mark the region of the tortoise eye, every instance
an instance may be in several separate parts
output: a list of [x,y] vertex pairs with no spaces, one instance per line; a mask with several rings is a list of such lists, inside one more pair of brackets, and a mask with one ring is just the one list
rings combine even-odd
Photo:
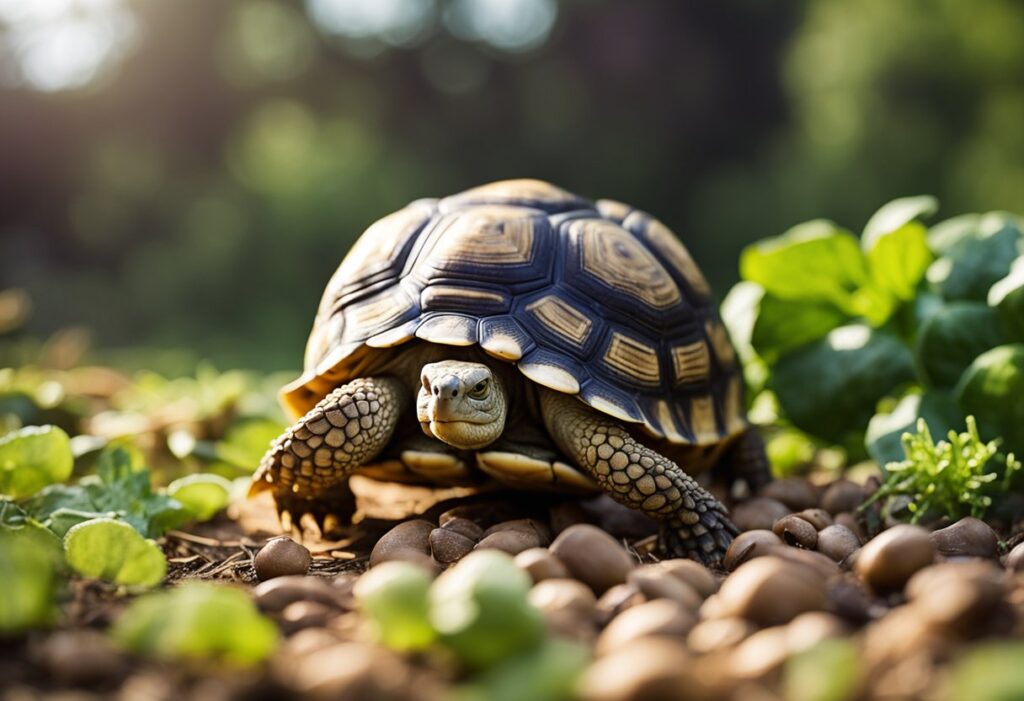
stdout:
[[469,393],[472,398],[477,399],[483,399],[487,394],[489,386],[488,380],[483,380],[475,385]]

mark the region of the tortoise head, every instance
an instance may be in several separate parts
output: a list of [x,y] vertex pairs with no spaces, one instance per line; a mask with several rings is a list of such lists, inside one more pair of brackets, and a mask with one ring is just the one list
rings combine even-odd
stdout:
[[421,371],[421,386],[417,399],[418,419],[425,433],[459,449],[478,449],[488,445],[500,437],[504,429],[508,409],[506,390],[500,378],[486,364],[452,360],[426,364]]

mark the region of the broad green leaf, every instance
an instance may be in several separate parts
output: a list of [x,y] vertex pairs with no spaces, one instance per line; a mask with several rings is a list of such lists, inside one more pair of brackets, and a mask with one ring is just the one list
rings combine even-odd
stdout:
[[950,218],[931,226],[928,232],[928,240],[929,248],[937,255],[943,255],[959,241],[974,234],[979,228],[983,216],[975,213],[969,213]]
[[796,474],[811,464],[816,450],[814,443],[802,432],[792,429],[785,429],[776,433],[771,434],[766,443],[766,452],[774,475],[781,478]]
[[821,642],[793,656],[787,661],[783,670],[782,684],[786,701],[847,701],[856,698],[859,684],[859,662],[857,645],[850,639],[830,639]]
[[66,481],[72,474],[73,462],[69,438],[63,430],[55,426],[29,426],[0,438],[0,493],[19,498],[31,496],[47,485]]
[[361,609],[373,624],[377,638],[386,646],[399,651],[424,650],[435,640],[436,634],[429,620],[428,593],[433,579],[421,567],[407,562],[394,561],[380,564],[362,575],[356,583],[354,594]]
[[865,251],[871,250],[877,243],[878,238],[896,231],[917,220],[934,214],[938,208],[937,198],[927,195],[897,198],[882,206],[869,220],[864,229],[862,236],[862,244]]
[[915,431],[918,419],[922,418],[933,435],[944,436],[951,430],[960,430],[965,422],[965,418],[950,393],[939,390],[930,390],[922,394],[905,395],[890,413],[880,413],[875,415],[869,423],[865,438],[866,448],[871,458],[881,466],[904,459],[904,453],[901,438],[904,433]]
[[590,655],[586,647],[579,643],[554,638],[544,642],[541,646],[503,661],[483,673],[476,676],[470,684],[457,688],[450,697],[452,701],[561,701],[575,698],[574,685],[588,662]]
[[209,520],[229,504],[232,487],[232,482],[218,475],[201,473],[186,476],[173,481],[167,488],[167,494],[182,505],[196,520],[203,521]]
[[947,300],[967,300],[986,301],[991,286],[1008,274],[1013,261],[1020,253],[1021,232],[1016,221],[1008,215],[992,214],[983,217],[977,230],[959,239],[927,269],[927,280],[935,285]]
[[781,358],[775,366],[770,384],[785,414],[795,426],[814,436],[858,450],[862,450],[864,432],[879,400],[914,378],[911,351],[892,335],[858,324],[837,328],[826,337]]
[[64,539],[66,557],[69,565],[80,575],[125,585],[153,586],[161,582],[166,574],[167,565],[165,557],[155,542],[145,539],[130,524],[110,518],[100,518],[77,524],[68,531]]
[[838,309],[831,302],[812,300],[782,300],[770,294],[764,294],[760,301],[751,336],[752,345],[759,355],[770,364],[783,354],[822,337],[848,320],[848,316]]
[[169,590],[151,593],[136,599],[116,621],[111,632],[117,642],[131,651],[147,656],[165,659],[213,660],[236,665],[251,665],[266,659],[278,645],[277,625],[259,613],[251,598],[245,591],[228,586],[196,582],[188,582]]
[[740,268],[742,279],[758,283],[769,293],[779,298],[827,301],[849,314],[859,314],[854,298],[855,293],[868,279],[866,264],[856,237],[826,220],[815,220],[797,226],[779,236],[759,242],[747,247],[741,255]]
[[988,304],[998,310],[1007,333],[1015,340],[1024,342],[1024,256],[1020,256],[1014,261],[1010,273],[1004,278],[996,282],[989,291]]
[[272,441],[284,431],[285,426],[277,422],[263,419],[255,419],[233,426],[221,441],[216,443],[216,453],[219,458],[235,467],[250,473],[256,468]]
[[56,603],[61,581],[60,566],[61,554],[59,541],[48,535],[40,529],[26,528],[0,528],[0,625],[0,638],[32,629],[48,626],[55,622],[58,613]]
[[1024,641],[1005,640],[978,644],[968,651],[954,663],[950,675],[948,701],[1011,701],[1024,698],[1024,665],[1020,664],[1024,656]]
[[979,356],[964,373],[954,393],[961,410],[966,414],[974,414],[982,436],[987,439],[999,437],[1003,439],[1003,447],[1019,456],[1024,455],[1024,344],[1012,344],[996,347]]
[[763,288],[757,283],[742,281],[733,286],[723,301],[721,307],[721,316],[743,367],[744,378],[749,389],[748,397],[755,396],[763,387],[767,380],[768,370],[763,360],[758,356],[751,343],[752,334],[758,313],[758,305],[764,294]]
[[497,550],[479,550],[471,553],[437,578],[430,591],[430,619],[442,642],[454,651],[468,667],[485,668],[536,645],[543,637],[544,625],[539,612],[528,603],[527,597],[531,584],[529,576],[515,565],[511,557]]
[[927,243],[927,229],[917,221],[910,221],[893,230],[878,233],[870,238],[866,233],[863,242],[867,256],[871,277],[875,285],[900,300],[908,301],[913,299],[917,288],[933,258]]
[[958,382],[963,372],[979,354],[1006,342],[997,311],[980,302],[951,302],[937,310],[925,320],[919,331],[914,348],[915,361],[925,383],[935,387],[952,387]]

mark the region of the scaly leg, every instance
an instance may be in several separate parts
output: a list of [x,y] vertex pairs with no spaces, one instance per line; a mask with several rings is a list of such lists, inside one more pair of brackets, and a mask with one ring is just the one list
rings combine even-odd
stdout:
[[711,565],[720,561],[737,530],[727,517],[725,507],[672,461],[638,442],[619,424],[610,417],[590,408],[572,396],[545,390],[540,397],[546,426],[560,449],[594,478],[600,487],[619,503],[639,510],[660,522],[659,546],[668,555],[678,557],[686,556]]
[[266,490],[272,491],[282,522],[287,517],[294,528],[306,512],[312,515],[323,532],[326,519],[332,517],[342,524],[350,523],[356,502],[346,482],[353,472],[376,457],[391,439],[400,414],[407,407],[409,393],[400,381],[389,377],[356,379],[335,389],[277,439],[262,460],[254,476],[249,492],[250,496]]

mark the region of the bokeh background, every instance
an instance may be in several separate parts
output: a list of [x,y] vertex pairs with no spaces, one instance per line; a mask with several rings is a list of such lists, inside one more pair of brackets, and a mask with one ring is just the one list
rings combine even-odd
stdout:
[[1024,211],[1024,5],[1016,0],[380,0],[0,0],[0,291],[1,365],[31,362],[41,353],[85,346],[110,363],[184,371],[197,360],[262,370],[296,368],[322,286],[354,239],[370,222],[418,197],[445,195],[489,180],[526,176],[545,178],[585,195],[625,200],[654,213],[684,238],[721,296],[735,279],[737,254],[745,244],[815,216],[829,217],[857,231],[876,207],[896,196],[930,193],[940,197],[943,215],[994,209]]

